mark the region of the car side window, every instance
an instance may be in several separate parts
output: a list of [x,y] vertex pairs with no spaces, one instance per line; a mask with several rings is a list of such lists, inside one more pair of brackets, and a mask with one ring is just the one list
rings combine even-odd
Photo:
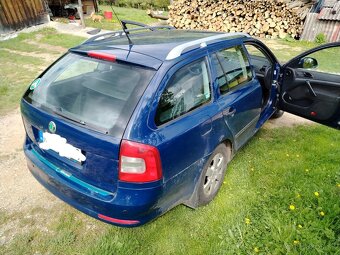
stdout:
[[265,71],[266,67],[272,66],[272,62],[271,61],[259,47],[252,44],[246,44],[245,47],[247,50],[249,54],[250,62],[254,67],[256,73],[260,73]]
[[308,68],[304,68],[309,70],[324,73],[329,73],[333,74],[340,75],[340,63],[338,59],[340,55],[340,47],[338,46],[334,47],[323,49],[308,55],[303,58],[303,59],[312,58],[316,60],[317,61],[317,65],[316,67]]
[[219,61],[220,61],[223,70],[227,80],[228,86],[228,90],[220,83],[220,90],[221,94],[227,93],[227,91],[237,87],[239,85],[251,80],[252,78],[252,73],[250,65],[246,54],[241,46],[238,46],[226,49],[225,49],[216,53]]
[[202,59],[191,63],[181,68],[173,75],[161,96],[156,112],[156,117],[155,119],[156,125],[160,125],[172,120],[210,101],[211,97],[211,91],[207,65],[205,59]]
[[219,88],[223,95],[223,93],[229,91],[229,89],[227,79],[221,66],[221,65],[220,61],[216,55],[217,54],[213,54],[212,57],[212,63],[216,70],[217,74],[217,80],[219,87]]

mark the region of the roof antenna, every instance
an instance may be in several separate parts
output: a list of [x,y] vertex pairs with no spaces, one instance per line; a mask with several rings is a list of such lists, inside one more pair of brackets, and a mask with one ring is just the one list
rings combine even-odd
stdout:
[[110,1],[111,4],[110,4],[112,11],[119,22],[121,26],[123,31],[127,38],[130,46],[133,45],[133,44],[129,36],[127,30],[126,32],[125,27],[115,12],[113,8],[113,0]]

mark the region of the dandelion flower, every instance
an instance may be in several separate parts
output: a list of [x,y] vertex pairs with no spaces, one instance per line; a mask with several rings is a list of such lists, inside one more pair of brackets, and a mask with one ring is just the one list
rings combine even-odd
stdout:
[[305,169],[305,172],[309,172],[309,169]]
[[299,223],[298,228],[302,229],[300,228],[303,228],[301,224],[300,225]]
[[257,247],[255,247],[254,250],[255,253],[259,253],[259,248]]
[[245,218],[245,222],[248,226],[251,222],[252,221],[248,218]]
[[340,183],[339,184],[338,182],[337,187],[340,188]]
[[321,211],[320,214],[320,216],[323,216],[321,217],[325,216],[325,212]]
[[299,158],[301,156],[298,154],[295,156]]
[[320,193],[319,195],[319,192],[314,192],[314,195],[317,197],[319,197]]
[[294,209],[295,211],[295,206],[291,204],[289,207],[289,209],[293,211]]
[[301,242],[298,240],[294,240],[293,243],[295,245],[297,245]]

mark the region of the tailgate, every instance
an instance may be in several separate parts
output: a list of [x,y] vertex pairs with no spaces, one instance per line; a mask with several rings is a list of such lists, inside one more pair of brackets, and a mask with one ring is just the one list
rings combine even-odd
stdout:
[[[78,179],[94,186],[111,192],[115,192],[117,186],[118,174],[118,168],[119,150],[121,138],[117,138],[94,131],[65,120],[58,116],[41,110],[22,100],[21,107],[23,120],[28,138],[25,144],[55,166],[72,175]],[[85,161],[81,162],[62,156],[53,150],[47,150],[41,149],[39,145],[41,142],[41,132],[48,132],[49,128],[49,124],[52,120],[55,124],[56,128],[55,134],[56,134],[66,139],[67,144],[80,149],[82,154],[86,157]]]

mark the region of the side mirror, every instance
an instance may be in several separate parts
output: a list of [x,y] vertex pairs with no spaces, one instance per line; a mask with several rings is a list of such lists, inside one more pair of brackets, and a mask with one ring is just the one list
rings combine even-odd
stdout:
[[298,67],[300,68],[309,69],[313,69],[318,67],[318,63],[316,59],[311,57],[304,57],[306,58],[302,58],[299,62]]

